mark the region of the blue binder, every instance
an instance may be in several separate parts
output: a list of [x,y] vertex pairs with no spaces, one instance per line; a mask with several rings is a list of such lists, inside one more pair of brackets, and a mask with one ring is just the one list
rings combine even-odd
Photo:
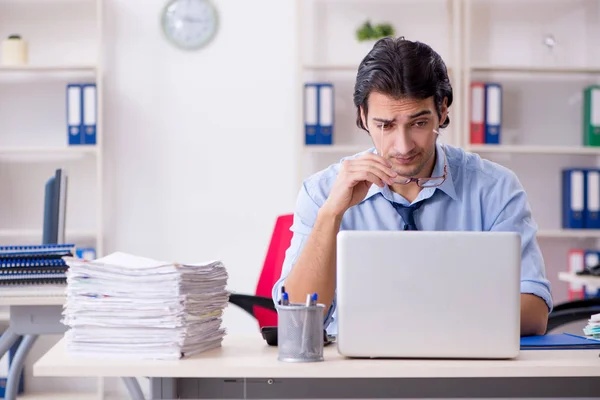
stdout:
[[82,84],[82,94],[83,114],[82,118],[83,124],[83,143],[86,145],[96,145],[97,117],[97,92],[95,83]]
[[600,169],[588,169],[586,172],[586,206],[584,210],[584,226],[588,229],[600,229]]
[[82,104],[83,100],[83,94],[82,85],[78,84],[68,84],[66,88],[66,117],[67,125],[68,145],[79,145],[84,144],[83,129],[83,108]]
[[323,83],[318,85],[319,86],[318,107],[318,121],[317,140],[317,144],[324,145],[329,145],[333,144],[334,111],[334,92],[333,85],[329,83]]
[[485,83],[485,121],[484,136],[486,144],[500,144],[502,120],[502,101],[503,95],[502,86],[497,83]]
[[594,349],[600,349],[600,340],[585,337],[566,333],[560,334],[551,334],[539,336],[533,336],[521,337],[520,342],[521,350],[555,350]]
[[319,88],[318,84],[310,83],[306,83],[304,86],[304,113],[305,135],[305,145],[316,145],[317,143],[318,124],[319,96]]
[[585,228],[584,214],[586,210],[587,194],[586,169],[565,169],[562,173],[562,226],[566,229],[581,229]]

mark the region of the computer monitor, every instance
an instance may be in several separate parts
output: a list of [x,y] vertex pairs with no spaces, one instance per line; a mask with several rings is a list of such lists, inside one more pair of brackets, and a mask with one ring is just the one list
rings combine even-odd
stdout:
[[67,195],[67,173],[62,169],[57,169],[52,177],[48,179],[45,186],[44,215],[42,244],[65,244],[65,238],[66,215]]

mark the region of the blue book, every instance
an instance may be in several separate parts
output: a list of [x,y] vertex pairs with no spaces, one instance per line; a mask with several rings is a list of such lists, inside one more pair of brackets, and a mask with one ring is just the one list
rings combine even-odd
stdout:
[[562,349],[566,350],[581,349],[600,349],[600,340],[594,339],[582,336],[565,333],[561,334],[552,334],[537,336],[532,336],[522,337],[520,341],[521,350],[557,350]]
[[587,170],[575,168],[573,169],[566,169],[562,171],[562,227],[565,229],[581,229],[585,228],[585,214],[587,207]]
[[584,225],[586,229],[600,229],[600,169],[586,169],[586,207],[584,211]]
[[333,144],[334,114],[334,91],[333,84],[329,83],[319,84],[318,107],[318,115],[317,144],[322,145],[329,145]]
[[66,115],[68,142],[69,145],[79,145],[84,144],[83,127],[83,96],[82,85],[78,84],[68,84],[66,87]]
[[306,83],[304,86],[304,115],[305,137],[305,145],[316,145],[319,131],[320,130],[318,118],[319,106],[319,85],[314,83]]
[[502,114],[502,95],[503,93],[501,84],[496,83],[485,83],[485,111],[486,109],[484,128],[484,136],[485,144],[500,144],[501,140]]

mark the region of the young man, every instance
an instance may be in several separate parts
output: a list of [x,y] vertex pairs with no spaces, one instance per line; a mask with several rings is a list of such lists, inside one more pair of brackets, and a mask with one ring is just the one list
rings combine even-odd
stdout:
[[503,167],[457,148],[437,143],[438,132],[449,125],[448,111],[453,99],[452,90],[445,65],[440,56],[427,45],[398,38],[386,38],[379,41],[360,64],[355,84],[354,101],[357,111],[357,124],[369,134],[374,144],[374,148],[347,158],[309,177],[300,190],[294,215],[292,243],[286,254],[281,277],[272,290],[274,301],[280,301],[280,287],[284,284],[292,302],[304,302],[307,293],[317,292],[321,302],[329,306],[324,323],[330,333],[336,333],[335,310],[336,268],[336,235],[341,230],[387,230],[410,229],[426,230],[515,231],[521,233],[522,251],[521,297],[521,335],[543,334],[546,330],[548,313],[552,308],[550,285],[545,276],[544,262],[536,240],[537,227],[532,218],[526,194],[514,173]]

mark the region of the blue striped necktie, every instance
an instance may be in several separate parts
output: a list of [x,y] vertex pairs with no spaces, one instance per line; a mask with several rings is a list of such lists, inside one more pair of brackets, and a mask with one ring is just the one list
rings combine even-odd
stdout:
[[392,202],[393,206],[403,219],[405,223],[404,230],[418,230],[416,226],[413,213],[425,202],[420,200],[418,203],[408,206],[404,206],[396,202]]

